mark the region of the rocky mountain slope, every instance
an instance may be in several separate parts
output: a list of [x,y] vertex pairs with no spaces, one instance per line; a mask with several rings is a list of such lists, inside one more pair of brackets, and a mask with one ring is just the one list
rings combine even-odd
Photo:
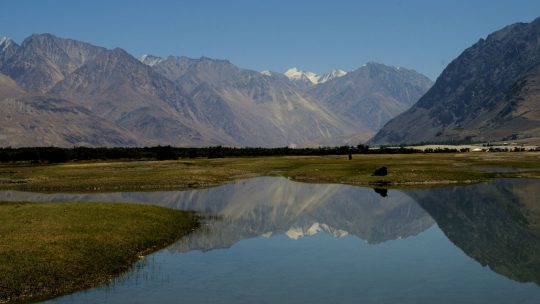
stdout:
[[[388,76],[376,78],[349,78],[341,71],[318,77],[318,84],[306,89],[281,74],[263,73],[242,69],[225,60],[205,58],[195,59],[171,56],[166,58],[146,55],[140,61],[120,48],[110,50],[86,43],[45,34],[29,36],[19,45],[8,38],[0,38],[0,101],[10,106],[10,115],[1,124],[4,146],[37,145],[71,146],[76,145],[146,145],[205,146],[212,145],[247,146],[296,146],[317,145],[322,143],[336,145],[347,143],[356,144],[374,131],[379,122],[372,123],[372,118],[358,103],[371,106],[388,98],[369,98],[369,90],[385,86],[374,82],[398,79],[387,89],[410,92],[409,83],[416,82],[399,76]],[[322,102],[312,90],[316,87],[332,83],[329,94],[323,94],[323,88],[318,89]],[[347,101],[339,99],[335,91],[343,88]],[[410,96],[395,94],[396,99],[403,98],[406,105]],[[348,84],[340,86],[335,83],[344,78]],[[379,90],[371,95],[394,94]],[[352,90],[353,86],[365,86],[365,90]],[[352,117],[351,111],[366,112]],[[21,126],[31,121],[33,128]],[[104,133],[100,138],[97,129]],[[376,121],[381,119],[372,115]],[[348,100],[351,95],[355,100]]]
[[8,39],[4,42],[6,51],[2,52],[0,64],[0,71],[14,79],[18,84],[29,92],[34,93],[45,93],[54,85],[86,62],[94,59],[106,49],[74,40],[61,38],[48,34],[42,34],[40,35],[33,35],[25,39],[20,46]]
[[135,136],[128,131],[104,119],[97,117],[85,108],[76,105],[66,100],[37,96],[32,97],[7,98],[0,101],[2,109],[0,113],[0,146],[7,147],[49,146],[53,144],[57,146],[71,147],[75,145],[94,146],[134,146],[140,144]]
[[343,134],[351,134],[355,131],[342,121],[333,113],[298,89],[284,77],[265,75],[255,71],[241,69],[224,60],[218,60],[207,58],[194,59],[170,56],[151,66],[155,71],[175,82],[199,109],[199,118],[213,129],[224,130],[237,144],[254,146],[281,145],[297,145],[314,138],[329,138]]
[[27,95],[27,94],[23,89],[19,87],[15,81],[9,77],[5,75],[0,73],[0,100],[11,97],[19,97]]
[[190,117],[189,112],[193,107],[182,93],[180,88],[171,81],[155,72],[121,49],[115,49],[105,51],[94,60],[82,66],[57,84],[47,94],[74,101],[79,105],[91,109],[92,113],[134,133],[144,144],[154,144],[195,145],[199,143],[204,145],[217,144],[217,140],[212,142],[215,137],[211,134],[205,133],[205,129]]
[[488,36],[467,49],[446,68],[431,89],[411,108],[392,120],[371,140],[371,144],[391,144],[429,142],[453,142],[504,141],[508,140],[532,143],[540,143],[540,67],[540,18],[530,23],[519,23],[508,26]]
[[284,76],[301,88],[307,89],[315,85],[324,83],[332,79],[333,79],[345,76],[347,72],[340,69],[335,69],[328,73],[320,75],[312,72],[299,70],[298,68],[294,67],[284,72]]
[[97,117],[87,109],[62,99],[31,95],[18,86],[15,81],[5,75],[0,74],[0,123],[0,146],[10,146],[14,147],[27,146],[47,146],[52,144],[69,147],[77,144],[91,146],[133,146],[138,144],[135,136],[128,131],[104,119]]
[[432,81],[427,77],[412,70],[387,66],[382,64],[374,63],[369,63],[340,77],[330,79],[311,88],[308,92],[314,99],[322,101],[326,107],[330,108],[345,121],[355,127],[356,132],[361,132],[366,129],[376,132],[387,122],[392,118],[408,109],[431,87]]

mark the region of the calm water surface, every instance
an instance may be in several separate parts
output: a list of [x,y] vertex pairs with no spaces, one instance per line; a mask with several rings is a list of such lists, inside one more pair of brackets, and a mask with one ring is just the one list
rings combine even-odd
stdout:
[[46,303],[346,303],[540,303],[540,180],[498,180],[490,183],[461,187],[449,187],[414,191],[378,190],[343,185],[303,184],[276,177],[262,177],[236,182],[211,189],[180,192],[150,192],[83,194],[42,194],[12,191],[0,191],[0,200],[51,201],[103,201],[153,204],[216,215],[207,221],[202,229],[171,246],[140,261],[133,270],[114,281],[110,286],[96,288],[51,300]]

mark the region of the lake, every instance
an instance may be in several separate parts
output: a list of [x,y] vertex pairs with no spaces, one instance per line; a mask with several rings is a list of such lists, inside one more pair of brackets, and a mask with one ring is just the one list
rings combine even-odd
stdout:
[[305,184],[278,177],[257,177],[203,190],[185,191],[70,194],[46,194],[12,191],[0,191],[0,200],[47,202],[52,201],[98,201],[143,203],[199,212],[207,216],[201,229],[165,249],[145,257],[129,272],[118,278],[108,286],[91,289],[51,300],[47,303],[346,303],[540,303],[540,180],[502,179],[483,184],[415,190],[385,190],[333,184]]

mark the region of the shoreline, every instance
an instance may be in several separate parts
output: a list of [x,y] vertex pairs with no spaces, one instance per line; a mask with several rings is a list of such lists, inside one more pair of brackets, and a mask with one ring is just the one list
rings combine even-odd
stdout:
[[14,303],[45,300],[106,284],[119,275],[128,271],[140,257],[157,251],[170,245],[199,227],[199,218],[195,214],[156,206],[118,203],[78,203],[70,202],[52,203],[0,202],[0,290],[0,303]]

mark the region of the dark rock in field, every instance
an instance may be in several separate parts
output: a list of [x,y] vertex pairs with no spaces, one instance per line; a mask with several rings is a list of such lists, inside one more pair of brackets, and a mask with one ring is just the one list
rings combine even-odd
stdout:
[[377,168],[372,175],[373,176],[386,176],[388,174],[387,167],[383,166],[382,166],[378,168]]

